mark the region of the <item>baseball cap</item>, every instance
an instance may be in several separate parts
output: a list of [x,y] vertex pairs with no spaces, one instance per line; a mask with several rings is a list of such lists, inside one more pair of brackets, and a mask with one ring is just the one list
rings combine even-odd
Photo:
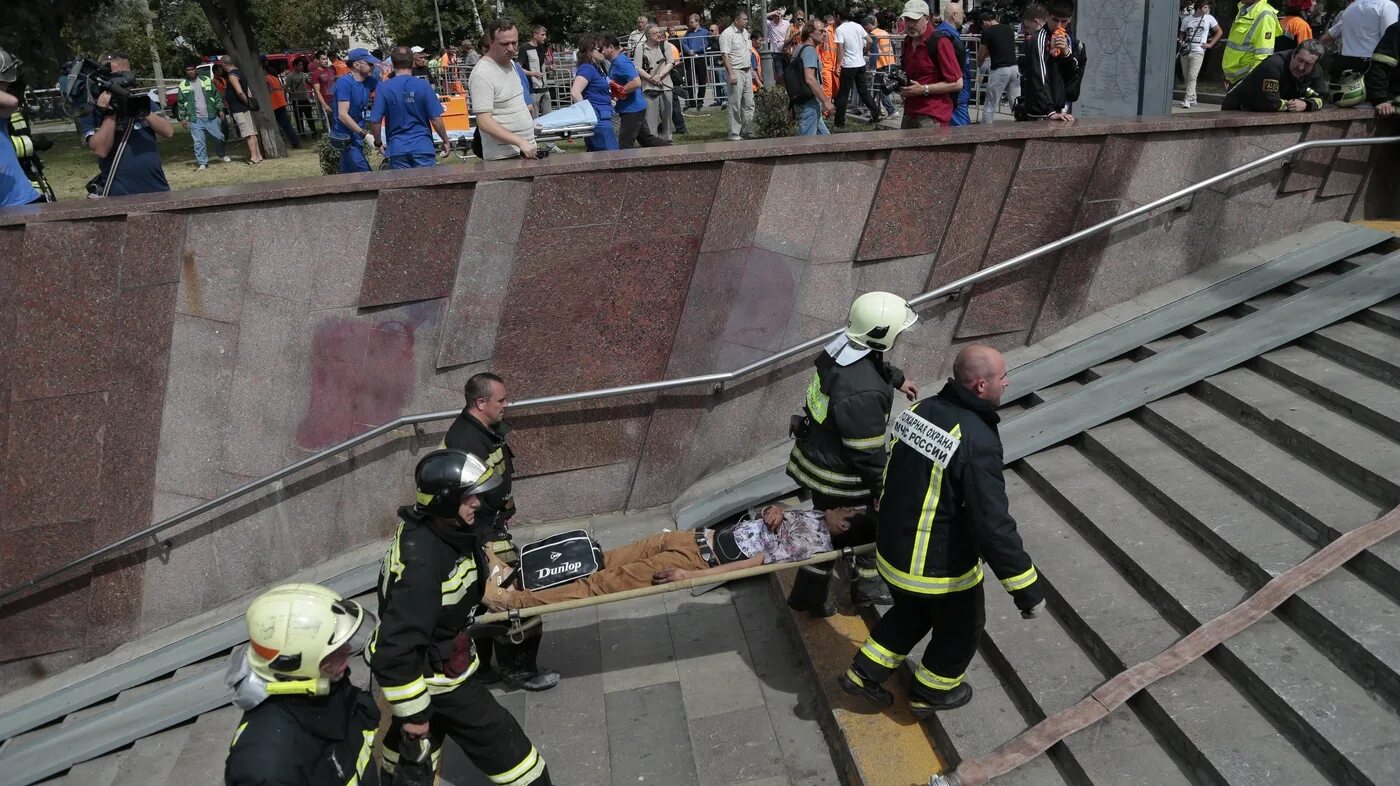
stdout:
[[425,51],[423,47],[419,46],[414,46],[409,49],[414,54],[422,53]]
[[352,63],[356,61],[361,60],[368,62],[373,65],[379,65],[381,61],[377,58],[371,55],[367,49],[363,48],[357,48],[350,50],[346,58],[346,63]]
[[909,0],[905,4],[901,16],[906,18],[915,19],[930,15],[930,9],[928,3],[923,0]]

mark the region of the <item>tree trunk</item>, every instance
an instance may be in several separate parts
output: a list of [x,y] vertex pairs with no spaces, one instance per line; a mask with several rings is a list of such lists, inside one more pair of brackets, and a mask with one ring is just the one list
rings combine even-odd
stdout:
[[198,0],[201,8],[227,51],[233,55],[243,74],[244,90],[257,100],[260,109],[253,114],[259,137],[259,142],[265,156],[282,158],[288,155],[287,147],[281,136],[271,105],[270,96],[251,25],[252,20],[247,8],[246,0]]

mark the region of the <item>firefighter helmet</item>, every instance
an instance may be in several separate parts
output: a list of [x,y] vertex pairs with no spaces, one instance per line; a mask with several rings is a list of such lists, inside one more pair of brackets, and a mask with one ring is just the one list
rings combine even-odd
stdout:
[[465,451],[452,449],[440,449],[428,454],[419,462],[415,471],[416,499],[418,509],[427,514],[445,517],[456,516],[463,497],[469,494],[480,494],[495,488],[504,480],[498,470],[487,467],[481,459]]
[[875,291],[864,294],[855,299],[851,306],[845,334],[855,344],[872,350],[885,351],[892,348],[898,335],[917,321],[917,316],[904,299],[891,293]]
[[1336,103],[1342,107],[1353,107],[1366,100],[1365,74],[1352,71],[1345,71],[1340,80],[1340,94]]
[[268,694],[324,695],[329,691],[330,681],[320,672],[323,660],[347,644],[352,653],[361,649],[376,627],[376,618],[357,603],[344,599],[337,593],[320,585],[293,583],[278,586],[262,594],[251,603],[245,615],[250,641],[246,656],[251,671],[266,682]]
[[12,83],[18,80],[18,70],[22,61],[4,49],[0,47],[0,82],[8,83]]

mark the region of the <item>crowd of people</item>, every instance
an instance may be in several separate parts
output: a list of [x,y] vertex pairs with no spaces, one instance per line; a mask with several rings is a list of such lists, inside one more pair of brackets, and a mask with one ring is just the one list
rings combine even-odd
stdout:
[[[481,158],[538,157],[556,148],[535,138],[542,116],[587,104],[597,122],[583,142],[588,152],[669,145],[687,131],[687,119],[707,107],[726,111],[730,142],[754,134],[755,94],[769,83],[784,87],[798,135],[822,135],[853,118],[871,125],[899,116],[901,129],[991,123],[1003,112],[1023,121],[1071,122],[1089,60],[1087,46],[1073,31],[1073,0],[1050,0],[1017,10],[982,5],[970,17],[956,1],[934,9],[924,0],[909,0],[898,14],[840,11],[822,18],[777,7],[753,27],[745,7],[709,24],[698,14],[689,15],[683,33],[642,15],[625,38],[607,33],[581,35],[568,51],[552,45],[545,26],[518,27],[507,19],[494,20],[480,38],[432,52],[420,46],[273,56],[253,67],[230,56],[189,60],[175,89],[173,117],[190,133],[197,173],[217,162],[262,164],[271,132],[295,149],[308,137],[325,136],[338,154],[340,173],[369,172],[366,144],[382,150],[386,168],[431,166],[464,137],[443,123],[449,105],[474,128],[470,150]],[[1177,42],[1186,109],[1197,105],[1199,76],[1209,50],[1224,48],[1225,110],[1314,112],[1328,105],[1372,107],[1381,118],[1395,114],[1400,92],[1396,72],[1400,41],[1395,0],[1355,0],[1331,19],[1309,0],[1290,0],[1281,15],[1265,0],[1243,3],[1226,31],[1203,0],[1195,0],[1182,14]],[[99,100],[76,124],[82,142],[96,157],[98,173],[86,186],[91,197],[168,191],[158,143],[173,136],[172,121],[153,100],[150,113],[128,120]],[[51,141],[33,135],[25,108],[18,105],[18,60],[0,52],[0,117],[11,142],[0,155],[0,206],[54,200],[39,157]],[[263,78],[277,130],[258,128],[252,79]],[[131,69],[128,56],[113,50],[99,60],[115,72]]]
[[[890,606],[844,673],[832,676],[842,689],[883,708],[894,700],[881,683],[898,670],[910,681],[910,710],[921,719],[968,704],[973,693],[964,677],[984,625],[983,560],[1026,619],[1035,618],[1046,597],[1008,509],[996,410],[1006,386],[1006,362],[994,348],[972,344],[954,359],[952,376],[936,394],[919,399],[919,387],[886,357],[917,317],[905,300],[889,292],[869,292],[852,302],[845,330],[814,355],[811,381],[791,422],[794,443],[786,470],[813,509],[765,505],[733,521],[665,531],[610,549],[588,570],[566,565],[568,578],[530,583],[523,576],[532,547],[511,541],[513,461],[505,418],[509,402],[504,378],[488,372],[474,374],[464,385],[465,405],[437,449],[416,463],[414,501],[398,509],[398,525],[381,562],[376,613],[317,584],[286,584],[259,595],[247,608],[248,644],[233,651],[226,680],[243,715],[227,755],[224,782],[233,786],[272,783],[430,783],[449,737],[494,784],[549,786],[553,776],[540,751],[486,686],[503,681],[511,688],[548,691],[562,676],[536,662],[544,627],[537,616],[513,630],[488,630],[474,624],[482,610],[513,610],[606,596],[655,585],[722,580],[763,565],[803,563],[786,603],[795,610],[824,618],[835,613],[828,586],[832,552],[875,544],[856,560],[850,591],[855,606]],[[363,653],[383,702],[347,679],[353,655]],[[933,627],[939,631],[918,662],[905,662],[910,651]],[[890,421],[895,392],[917,403]],[[532,546],[559,548],[556,535]],[[381,736],[381,706],[391,716]]]

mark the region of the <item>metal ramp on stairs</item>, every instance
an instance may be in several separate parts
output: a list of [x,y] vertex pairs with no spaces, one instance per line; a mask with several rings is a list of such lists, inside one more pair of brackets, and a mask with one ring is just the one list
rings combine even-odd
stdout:
[[[987,593],[987,635],[968,676],[978,694],[967,708],[943,715],[925,730],[947,762],[980,755],[1134,663],[1141,662],[1330,540],[1400,502],[1400,239],[1354,226],[1013,369],[1003,425],[1010,499],[1027,545],[1050,589],[1049,614],[1028,625],[997,590]],[[1042,759],[998,783],[1400,783],[1400,544],[1387,541],[1285,604],[1272,618],[1214,650],[1205,660],[1147,690],[1095,728],[1064,741]],[[221,692],[226,651],[242,639],[236,603],[135,656],[125,653],[0,701],[0,784],[53,782],[104,785],[205,783],[217,777],[237,715]],[[792,489],[781,470],[755,466],[746,479],[709,489],[677,518],[690,527]],[[371,590],[378,546],[345,557],[316,576],[352,596]]]

